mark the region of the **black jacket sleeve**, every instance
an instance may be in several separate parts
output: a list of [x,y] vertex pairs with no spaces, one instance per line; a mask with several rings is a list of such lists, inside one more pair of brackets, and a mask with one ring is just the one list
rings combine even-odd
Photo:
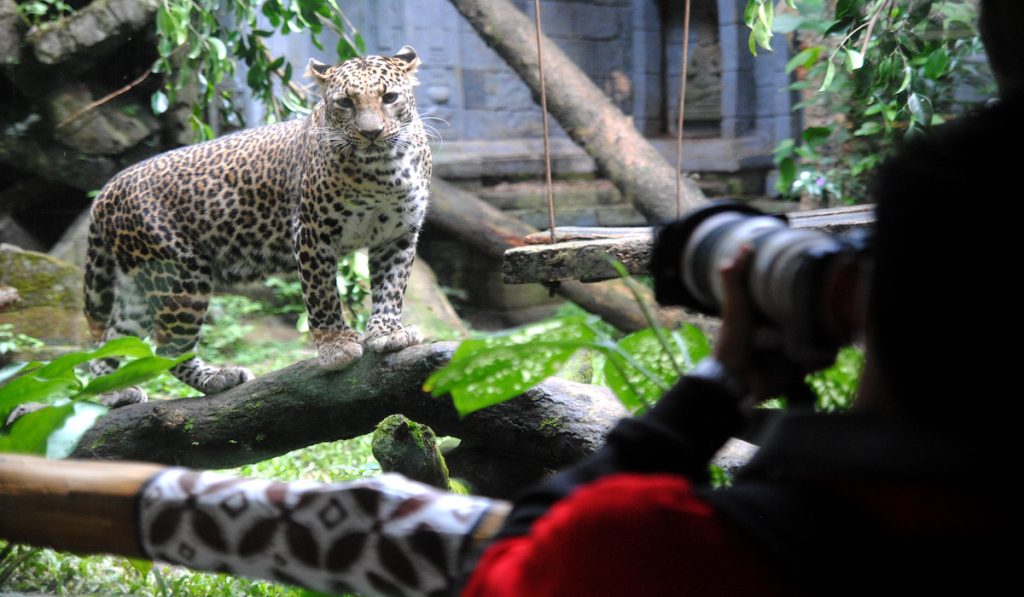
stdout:
[[684,377],[643,416],[621,420],[611,431],[603,448],[580,463],[540,483],[518,498],[498,538],[504,538],[526,534],[534,522],[554,504],[570,494],[576,488],[606,475],[625,472],[678,474],[698,482],[706,480],[708,463],[716,451],[734,434],[741,430],[744,420],[735,396],[714,382],[694,377]]

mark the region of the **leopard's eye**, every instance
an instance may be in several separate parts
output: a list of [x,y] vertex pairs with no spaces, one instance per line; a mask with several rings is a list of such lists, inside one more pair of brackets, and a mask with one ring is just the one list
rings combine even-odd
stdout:
[[395,102],[398,98],[398,94],[393,92],[387,92],[382,97],[382,102],[386,104],[390,104]]
[[348,97],[344,97],[335,100],[335,104],[339,107],[345,109],[350,109],[354,107],[354,103],[352,99]]

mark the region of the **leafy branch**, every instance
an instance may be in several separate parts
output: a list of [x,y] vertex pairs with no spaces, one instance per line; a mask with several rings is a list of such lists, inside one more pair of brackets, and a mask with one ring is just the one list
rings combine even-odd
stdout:
[[751,46],[769,47],[772,33],[803,32],[799,39],[821,39],[804,47],[789,60],[785,70],[796,78],[790,89],[806,93],[806,99],[794,108],[817,107],[835,116],[829,122],[806,128],[799,140],[785,140],[776,147],[774,159],[780,173],[776,190],[786,196],[805,196],[821,202],[853,202],[865,200],[872,171],[889,156],[904,136],[916,134],[966,111],[971,103],[962,98],[973,94],[978,102],[994,90],[993,80],[982,60],[981,42],[975,27],[976,3],[966,0],[836,0],[833,11],[824,0],[795,0],[786,4],[794,10],[778,17],[759,0],[748,0],[746,15],[751,31]]
[[[50,437],[75,413],[75,402],[92,399],[100,394],[136,385],[157,376],[193,356],[189,353],[173,359],[154,355],[149,345],[136,337],[124,337],[111,340],[93,351],[68,353],[47,363],[31,362],[24,365],[16,372],[16,377],[0,387],[0,424],[19,406],[31,403],[41,403],[49,406],[21,416],[5,431],[0,431],[0,452],[11,452],[45,454]],[[76,374],[75,368],[93,360],[114,357],[130,359],[112,373],[97,377],[85,384]]]
[[[163,87],[151,96],[151,106],[155,114],[161,114],[180,101],[192,105],[191,123],[199,139],[213,138],[220,124],[217,114],[230,126],[245,126],[244,118],[225,79],[236,76],[236,65],[240,60],[247,68],[246,83],[253,98],[261,102],[267,109],[265,120],[270,123],[283,120],[296,113],[307,113],[314,99],[305,89],[294,81],[292,67],[283,56],[275,56],[266,45],[265,39],[278,34],[307,33],[316,48],[324,50],[322,35],[327,30],[337,34],[336,54],[339,62],[365,52],[365,42],[333,0],[266,0],[259,4],[238,0],[223,8],[216,0],[164,0],[157,13],[158,57],[151,71],[165,76]],[[261,15],[272,25],[270,29],[260,28]],[[176,55],[181,47],[186,49],[183,55]]]

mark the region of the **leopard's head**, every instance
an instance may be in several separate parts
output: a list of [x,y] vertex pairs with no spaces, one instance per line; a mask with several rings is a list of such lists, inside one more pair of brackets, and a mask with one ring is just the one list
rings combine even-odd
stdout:
[[354,149],[357,153],[370,154],[382,153],[411,141],[409,137],[413,132],[409,125],[418,120],[412,88],[418,84],[415,74],[420,61],[414,49],[405,45],[393,57],[377,56],[366,56],[355,58],[333,66],[310,59],[306,74],[313,77],[319,82],[322,99],[323,122],[328,130],[324,136],[332,145]]

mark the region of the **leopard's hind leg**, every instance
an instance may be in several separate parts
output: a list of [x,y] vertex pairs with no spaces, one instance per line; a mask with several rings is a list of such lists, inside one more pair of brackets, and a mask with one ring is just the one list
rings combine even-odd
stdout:
[[[144,294],[133,278],[117,270],[115,275],[111,281],[113,289],[106,326],[97,339],[101,343],[120,337],[128,336],[147,337],[151,321],[150,313],[147,308]],[[100,399],[106,406],[118,407],[147,401],[147,397],[144,391],[136,386],[101,394]],[[89,367],[94,378],[109,374],[118,368],[119,360],[115,358],[108,358],[93,361]]]
[[[212,275],[209,266],[198,260],[192,259],[184,263],[164,264],[163,271],[154,272],[151,276],[150,300],[154,310],[155,337],[158,355],[176,357],[194,350],[199,340],[201,327],[205,319],[212,290]],[[220,368],[209,365],[198,357],[192,357],[171,369],[171,373],[181,381],[205,394],[217,393],[253,379],[254,375],[245,367],[228,367]]]

